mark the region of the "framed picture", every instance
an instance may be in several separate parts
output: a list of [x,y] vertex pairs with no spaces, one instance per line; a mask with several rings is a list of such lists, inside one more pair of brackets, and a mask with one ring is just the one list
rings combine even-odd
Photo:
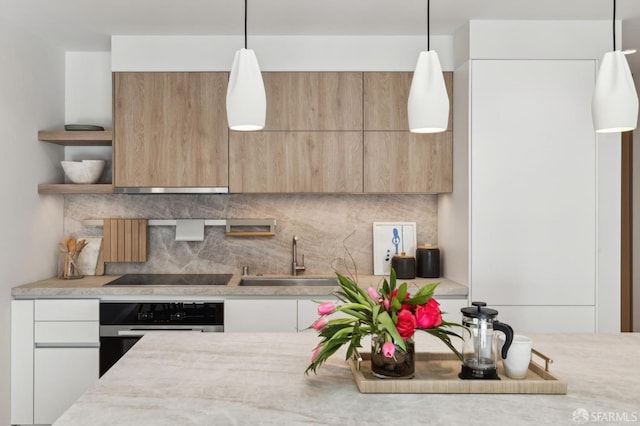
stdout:
[[394,255],[404,252],[408,255],[415,256],[416,246],[416,222],[373,222],[373,253],[374,275],[388,275],[390,271],[391,260]]

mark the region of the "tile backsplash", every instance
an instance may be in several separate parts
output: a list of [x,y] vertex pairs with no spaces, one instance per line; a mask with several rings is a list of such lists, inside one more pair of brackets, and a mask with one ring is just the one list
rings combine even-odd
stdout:
[[213,219],[238,218],[273,218],[277,220],[276,237],[227,237],[223,226],[206,227],[204,242],[191,242],[175,241],[175,226],[155,226],[149,228],[148,262],[142,263],[110,263],[106,265],[106,274],[154,272],[163,273],[240,273],[243,265],[248,265],[251,274],[290,274],[292,255],[292,236],[298,235],[299,261],[304,253],[306,275],[331,275],[334,266],[343,271],[341,260],[348,256],[347,250],[355,261],[360,274],[373,274],[373,247],[372,222],[416,222],[418,244],[437,244],[437,195],[334,195],[298,194],[266,195],[244,194],[210,195],[65,195],[64,233],[80,237],[102,235],[102,228],[84,227],[82,221],[86,219],[121,218],[172,219],[198,218]]

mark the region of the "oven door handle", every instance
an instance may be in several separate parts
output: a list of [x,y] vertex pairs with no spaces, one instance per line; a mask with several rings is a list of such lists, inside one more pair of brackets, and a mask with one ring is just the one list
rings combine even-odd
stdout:
[[126,330],[118,330],[117,334],[120,336],[143,336],[150,332],[156,332],[160,331],[165,332],[172,332],[176,331],[183,332],[204,332],[204,327],[191,327],[187,328],[152,328],[138,329],[134,328]]
[[171,332],[176,331],[199,332],[223,332],[224,328],[223,325],[100,325],[100,337],[141,337],[150,332],[167,331]]

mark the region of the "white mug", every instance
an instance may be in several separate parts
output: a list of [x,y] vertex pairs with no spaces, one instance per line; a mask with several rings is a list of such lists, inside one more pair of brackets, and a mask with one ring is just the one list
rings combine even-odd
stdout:
[[[511,345],[507,353],[507,357],[503,359],[503,367],[507,376],[513,379],[523,379],[526,377],[531,357],[532,341],[529,337],[521,335],[514,335]],[[505,338],[502,334],[498,337],[500,341],[500,348],[504,344]]]

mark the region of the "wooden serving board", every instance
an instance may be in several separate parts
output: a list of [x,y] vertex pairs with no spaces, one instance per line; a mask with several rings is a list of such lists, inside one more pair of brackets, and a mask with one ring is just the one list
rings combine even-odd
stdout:
[[512,394],[567,394],[567,383],[560,380],[535,362],[531,361],[526,378],[521,380],[510,379],[505,374],[500,361],[497,372],[502,380],[463,380],[458,377],[461,367],[461,361],[452,353],[416,353],[416,364],[415,377],[411,379],[380,379],[372,375],[370,364],[370,353],[361,353],[362,362],[352,358],[348,361],[358,388],[361,393],[464,393]]

